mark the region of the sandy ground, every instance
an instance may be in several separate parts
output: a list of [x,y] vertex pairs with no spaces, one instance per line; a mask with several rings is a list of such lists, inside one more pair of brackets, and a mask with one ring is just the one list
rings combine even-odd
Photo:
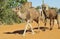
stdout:
[[[49,22],[48,20],[46,27],[47,27],[46,31],[42,31],[42,30],[41,28],[38,32],[38,29],[34,29],[35,34],[31,34],[33,33],[29,31],[27,31],[25,36],[21,35],[23,34],[23,31],[25,28],[26,23],[17,24],[11,25],[0,25],[0,39],[60,39],[60,28],[59,30],[56,22],[53,28],[54,29],[50,31],[49,28],[50,24],[49,26]],[[34,23],[31,23],[33,28],[37,28],[37,23],[33,22]],[[42,22],[40,22],[40,27],[43,27],[44,25],[44,23]]]
[[[43,31],[42,28],[43,26],[44,28],[44,24],[41,20],[40,22],[40,30],[36,29],[38,27],[37,24],[38,23],[33,22],[32,24],[31,22],[33,29],[34,27],[34,30],[35,34],[31,34],[33,33],[29,31],[26,32],[25,36],[22,35],[25,28],[26,23],[23,23],[11,25],[0,25],[0,39],[60,39],[60,29],[58,29],[58,26],[56,22],[54,24],[53,30],[50,31],[49,29],[50,25],[49,26],[49,21],[47,21],[46,30],[47,31]],[[60,19],[60,18],[59,17],[59,19]],[[28,28],[29,28],[29,27],[28,26]]]

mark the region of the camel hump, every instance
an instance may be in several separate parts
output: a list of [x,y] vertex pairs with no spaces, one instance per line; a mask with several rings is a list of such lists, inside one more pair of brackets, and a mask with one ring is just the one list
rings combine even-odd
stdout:
[[55,16],[57,15],[57,11],[54,9],[48,9],[50,10],[45,10],[47,16],[49,17],[49,15],[54,17]]
[[26,16],[27,19],[30,19],[30,12],[28,12]]
[[52,16],[56,16],[57,15],[57,11],[55,9],[51,9],[50,11],[52,15]]
[[38,11],[34,8],[30,8],[30,15],[32,19],[33,17],[33,19],[38,17],[39,15]]

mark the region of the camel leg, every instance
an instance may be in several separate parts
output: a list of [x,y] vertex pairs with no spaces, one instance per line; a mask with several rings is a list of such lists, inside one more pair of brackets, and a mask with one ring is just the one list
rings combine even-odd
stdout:
[[50,30],[52,30],[54,25],[54,19],[50,19]]
[[52,29],[53,29],[54,24],[54,20],[53,18]]
[[57,19],[58,29],[60,29],[58,18]]
[[46,20],[45,18],[45,24],[44,24],[46,28],[46,26],[47,18]]
[[54,18],[53,20],[53,27],[54,25]]
[[38,32],[40,30],[39,23],[38,24]]
[[47,19],[45,18],[44,24],[45,22],[44,26],[45,26],[43,31],[45,31],[46,27],[46,25]]
[[28,22],[25,27],[25,29],[23,35],[24,37],[28,26]]
[[32,33],[33,35],[34,33],[34,32],[31,24],[29,23],[27,24],[30,26]]
[[23,34],[24,37],[28,26],[30,26],[31,29],[33,34],[34,34],[33,28],[32,27],[30,23],[30,20],[28,20]]
[[50,19],[50,30],[52,30],[54,21],[53,19]]
[[58,13],[56,17],[56,18],[58,26],[58,29],[60,29],[59,21],[58,17]]
[[51,26],[51,18],[50,21],[50,31],[52,29]]
[[38,32],[40,29],[39,25],[40,23],[40,16],[38,19],[37,25],[38,23]]

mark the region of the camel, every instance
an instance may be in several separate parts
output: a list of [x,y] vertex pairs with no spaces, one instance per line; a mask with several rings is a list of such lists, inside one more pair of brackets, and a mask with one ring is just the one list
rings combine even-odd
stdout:
[[[30,26],[33,34],[34,34],[34,32],[31,24],[29,23],[35,21],[38,25],[38,31],[39,29],[39,24],[40,14],[36,9],[32,7],[28,9],[26,7],[24,11],[21,9],[23,8],[17,7],[12,9],[18,16],[18,17],[26,21],[26,25],[23,35],[24,36],[26,32],[28,26]],[[21,10],[24,12],[23,14],[21,11]]]
[[[58,20],[57,21],[58,27],[59,30],[60,28],[59,23],[58,14],[56,10],[54,9],[48,8],[47,6],[43,5],[42,6],[42,11],[45,17],[44,21],[45,19],[44,24],[45,22],[44,26],[46,26],[47,19],[50,19],[50,29],[51,31],[54,25],[54,19]],[[44,30],[45,30],[45,29],[44,28]]]

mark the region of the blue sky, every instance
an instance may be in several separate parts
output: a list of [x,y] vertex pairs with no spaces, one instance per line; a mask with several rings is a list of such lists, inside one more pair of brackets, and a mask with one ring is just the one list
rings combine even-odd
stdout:
[[[60,0],[44,0],[44,3],[47,4],[52,7],[52,6],[55,7],[60,8]],[[27,1],[32,2],[32,6],[36,7],[37,6],[41,6],[42,2],[42,0],[29,0]]]

